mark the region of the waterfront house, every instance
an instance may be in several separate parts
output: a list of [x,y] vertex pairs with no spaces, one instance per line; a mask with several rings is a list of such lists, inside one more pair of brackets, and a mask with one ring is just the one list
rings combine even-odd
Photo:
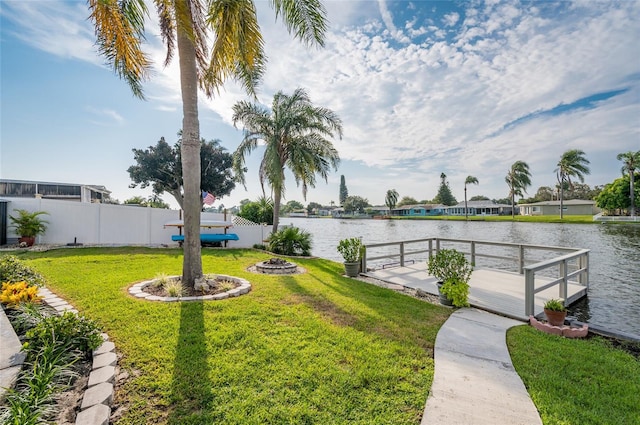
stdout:
[[[560,215],[560,201],[558,200],[525,204],[520,204],[520,214],[533,216],[540,215]],[[601,210],[596,205],[595,201],[591,200],[565,200],[563,203],[563,215],[593,215],[598,214]]]
[[[512,205],[498,204],[490,200],[479,200],[477,201],[467,201],[467,207],[468,211],[467,215],[474,216],[487,216],[506,215],[510,215],[512,211]],[[458,216],[465,216],[465,202],[461,202],[454,206],[447,207],[446,212],[447,215]]]
[[444,215],[446,212],[446,206],[439,204],[416,204],[412,205],[406,205],[399,207],[394,208],[391,213],[391,215],[396,216],[431,216]]
[[109,198],[111,192],[103,186],[66,183],[60,183],[36,181],[0,179],[0,196],[23,198],[36,198],[60,200],[80,202],[99,203]]

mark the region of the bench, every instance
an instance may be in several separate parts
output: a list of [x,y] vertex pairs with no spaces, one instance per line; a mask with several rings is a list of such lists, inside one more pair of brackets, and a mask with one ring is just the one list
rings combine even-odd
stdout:
[[[233,233],[225,234],[213,234],[205,233],[200,235],[200,239],[202,244],[219,242],[225,242],[231,240],[239,240],[238,235]],[[180,246],[182,246],[184,239],[184,235],[172,235],[171,239],[175,242],[179,242]]]

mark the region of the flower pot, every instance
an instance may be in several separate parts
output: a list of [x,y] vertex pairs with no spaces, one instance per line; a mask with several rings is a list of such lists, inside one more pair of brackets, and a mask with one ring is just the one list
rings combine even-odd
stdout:
[[345,274],[349,277],[357,277],[359,273],[360,269],[360,262],[346,262],[344,263],[345,269]]
[[18,241],[21,246],[23,245],[23,243],[28,247],[30,247],[34,245],[35,241],[35,237],[31,237],[23,236],[24,237],[20,237]]
[[544,308],[544,312],[547,318],[548,323],[553,326],[558,326],[560,327],[564,325],[565,319],[568,311],[556,311],[545,309]]
[[442,293],[441,289],[443,282],[438,281],[440,282],[437,282],[437,286],[439,295],[439,300],[442,305],[449,306],[453,306],[453,305],[452,301],[447,298],[447,296]]

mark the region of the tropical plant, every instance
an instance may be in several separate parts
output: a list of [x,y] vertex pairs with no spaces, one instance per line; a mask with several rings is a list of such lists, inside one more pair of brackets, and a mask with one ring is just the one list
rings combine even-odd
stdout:
[[574,186],[570,177],[575,177],[583,183],[584,181],[584,175],[588,175],[590,171],[588,166],[589,162],[586,158],[584,151],[577,149],[571,149],[563,153],[558,163],[555,171],[560,188],[560,218],[563,218],[564,195],[565,183],[570,187]]
[[14,212],[18,214],[17,216],[9,216],[16,233],[22,237],[27,237],[31,238],[46,232],[48,222],[40,218],[39,216],[48,214],[47,212],[43,211],[30,212],[23,209],[16,209]]
[[261,223],[272,224],[274,215],[273,210],[273,203],[271,199],[263,196],[254,202],[250,201],[242,204],[238,213],[238,216],[256,223]]
[[45,280],[43,276],[24,264],[24,263],[15,256],[11,255],[5,255],[0,257],[0,282],[11,282],[9,283],[25,281],[32,285],[36,285],[41,286],[45,284]]
[[337,151],[327,137],[342,136],[342,123],[339,117],[330,109],[314,106],[305,90],[298,87],[291,96],[279,91],[274,97],[270,110],[261,105],[244,101],[237,102],[233,108],[233,121],[235,126],[240,121],[244,127],[244,137],[234,154],[234,170],[240,181],[245,184],[244,174],[246,157],[263,141],[266,145],[259,170],[259,178],[263,191],[265,182],[271,187],[274,201],[273,224],[274,232],[278,229],[280,206],[282,197],[285,191],[285,169],[288,168],[292,173],[297,184],[302,186],[302,191],[305,201],[308,187],[315,187],[317,173],[327,182],[330,169],[337,170],[340,159]]
[[389,215],[391,215],[393,209],[396,207],[398,199],[399,194],[398,193],[395,189],[392,189],[387,191],[385,200],[385,204],[389,207]]
[[469,287],[468,282],[473,271],[473,267],[462,253],[454,249],[440,249],[434,256],[430,256],[427,264],[427,268],[430,275],[434,276],[442,284],[438,290],[452,302],[454,306],[463,307],[468,305],[468,299]]
[[511,201],[512,213],[512,218],[515,218],[515,196],[517,195],[521,197],[526,193],[526,188],[531,185],[531,176],[528,164],[525,162],[519,160],[512,164],[511,168],[508,171],[505,181],[509,188],[509,196]]
[[[198,116],[198,87],[210,98],[230,76],[239,81],[247,92],[255,96],[256,87],[265,70],[266,58],[254,1],[188,0],[172,1],[156,0],[161,36],[167,48],[166,65],[171,61],[177,48],[183,109],[181,155],[184,189],[184,240],[183,283],[191,287],[202,274],[200,231],[201,194],[200,135]],[[149,77],[150,59],[143,51],[141,45],[145,38],[146,1],[88,0],[91,20],[94,24],[99,49],[121,78],[125,79],[137,97],[143,98],[142,82]],[[283,1],[275,0],[270,3],[275,10],[277,17],[281,16],[288,30],[305,43],[323,45],[327,26],[325,9],[318,0]],[[213,46],[208,50],[209,40]]]
[[467,196],[467,185],[470,184],[475,184],[477,185],[479,183],[477,178],[469,175],[465,180],[464,186],[465,206],[465,219],[468,219]]
[[349,196],[348,189],[346,185],[346,183],[344,175],[341,175],[339,191],[339,205],[342,206],[344,202],[347,198]]
[[339,253],[343,256],[345,263],[352,263],[359,262],[361,258],[362,254],[363,245],[361,239],[356,237],[353,237],[340,240],[337,249]]
[[635,172],[636,169],[640,169],[640,150],[636,152],[629,151],[625,153],[621,153],[617,155],[617,159],[623,162],[622,172],[623,176],[628,173],[629,177],[629,183],[630,187],[629,191],[630,195],[630,214],[632,217],[635,216],[635,203],[634,196],[635,192],[634,188]]
[[267,240],[269,249],[270,251],[280,255],[299,256],[311,256],[312,236],[309,232],[291,225],[271,234]]
[[558,299],[549,299],[544,305],[544,309],[550,310],[551,311],[555,311],[562,312],[567,310],[562,300]]

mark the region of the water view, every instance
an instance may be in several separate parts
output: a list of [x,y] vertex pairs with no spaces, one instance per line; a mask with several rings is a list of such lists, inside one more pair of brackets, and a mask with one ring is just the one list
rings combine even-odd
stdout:
[[590,249],[590,285],[588,298],[573,306],[570,312],[580,320],[611,329],[640,336],[640,225],[570,224],[494,222],[478,222],[423,220],[361,220],[282,218],[282,224],[291,224],[309,231],[313,236],[313,255],[341,262],[343,257],[335,250],[339,240],[348,237],[361,237],[365,244],[410,240],[432,237],[468,239],[501,242],[581,248]]

